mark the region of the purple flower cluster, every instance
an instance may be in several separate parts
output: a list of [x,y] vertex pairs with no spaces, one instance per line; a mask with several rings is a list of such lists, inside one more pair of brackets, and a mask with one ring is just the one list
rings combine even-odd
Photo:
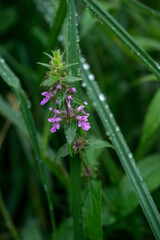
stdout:
[[64,121],[69,121],[73,120],[78,122],[78,127],[82,127],[82,129],[87,131],[88,130],[91,128],[90,124],[88,121],[89,113],[86,113],[84,109],[86,104],[87,105],[89,104],[86,102],[84,102],[84,105],[77,106],[77,103],[76,103],[71,95],[75,95],[77,91],[76,90],[74,87],[67,90],[63,88],[59,83],[53,91],[51,87],[49,92],[42,92],[42,94],[40,95],[44,96],[43,100],[41,101],[41,105],[43,105],[47,103],[50,99],[54,100],[54,104],[58,105],[57,96],[56,98],[57,91],[65,91],[65,95],[64,102],[62,110],[54,109],[51,107],[48,109],[55,114],[54,115],[53,117],[48,119],[48,121],[52,123],[52,128],[50,129],[51,133],[56,132],[57,129],[60,129],[60,122],[66,120]]

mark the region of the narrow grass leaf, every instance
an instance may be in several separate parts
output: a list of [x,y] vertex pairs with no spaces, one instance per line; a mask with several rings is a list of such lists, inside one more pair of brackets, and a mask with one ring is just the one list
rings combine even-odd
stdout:
[[101,183],[98,181],[90,179],[86,185],[85,189],[83,193],[83,208],[82,206],[83,212],[83,217],[84,227],[86,231],[86,236],[87,234],[88,239],[93,240],[102,240],[102,225],[101,214],[102,216],[101,209]]
[[55,230],[55,224],[53,212],[53,206],[50,193],[48,186],[47,178],[45,174],[44,166],[41,158],[40,149],[38,143],[35,126],[34,123],[28,103],[28,99],[20,85],[20,83],[19,79],[18,79],[7,65],[4,60],[5,59],[0,58],[0,74],[3,79],[6,83],[8,85],[12,88],[16,95],[20,109],[22,113],[23,118],[27,128],[32,145],[35,154],[39,169],[40,175],[42,182],[46,195],[48,202],[48,207],[49,207],[52,224],[52,228]]
[[[83,240],[82,234],[81,215],[81,161],[77,153],[75,157],[75,158],[70,157],[70,161],[71,181],[71,195],[72,209],[73,219],[74,239],[77,240]],[[68,7],[68,31],[67,29],[68,37],[68,57],[67,55],[68,60],[68,64],[77,63],[79,63],[79,54],[78,45],[77,26],[76,17],[77,15],[75,7],[75,0],[69,0],[67,1]],[[79,66],[76,64],[70,66],[70,75],[74,76],[78,76],[78,72]],[[75,86],[77,89],[78,85],[76,82]]]
[[156,75],[159,80],[160,78],[160,65],[149,56],[146,51],[143,50],[129,34],[106,10],[103,9],[99,3],[95,0],[94,1],[90,0],[82,0],[86,5],[86,6],[90,8],[93,13],[96,14],[97,18],[101,20],[127,47],[131,50],[133,54],[137,56],[137,58],[141,60],[147,68],[149,70]]
[[[125,3],[132,7],[132,6],[136,8],[136,10],[141,12],[149,16],[153,17],[158,20],[160,20],[160,12],[151,8],[144,4],[139,1],[135,0],[128,0],[130,1],[126,0],[123,0]],[[130,9],[133,11],[133,8]]]
[[124,169],[131,182],[133,185],[135,191],[145,215],[155,236],[156,239],[160,239],[160,216],[158,210],[146,185],[144,182],[142,177],[135,163],[135,161],[120,130],[106,101],[105,98],[101,92],[97,83],[93,79],[92,81],[88,79],[89,71],[83,70],[83,66],[81,63],[81,68],[84,81],[86,84],[87,91],[90,98],[93,103],[105,129],[107,134],[112,142],[112,143]]
[[0,192],[0,211],[3,216],[8,227],[14,240],[20,240],[20,238],[16,229],[14,225],[7,209],[4,202],[1,191]]

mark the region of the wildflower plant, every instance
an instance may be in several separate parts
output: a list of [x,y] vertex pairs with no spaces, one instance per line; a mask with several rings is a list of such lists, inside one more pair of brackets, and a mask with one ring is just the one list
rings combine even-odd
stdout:
[[85,108],[87,107],[88,103],[76,97],[77,91],[75,87],[71,86],[74,82],[81,80],[81,78],[70,75],[68,68],[71,64],[66,65],[63,61],[63,54],[61,55],[59,50],[56,51],[52,51],[52,56],[45,53],[50,59],[49,64],[39,63],[49,69],[46,75],[46,79],[41,83],[41,86],[47,87],[47,91],[42,92],[41,95],[45,98],[41,101],[41,105],[45,105],[46,103],[50,102],[51,107],[49,107],[50,115],[48,120],[52,125],[50,131],[52,134],[58,130],[62,127],[64,127],[66,138],[69,145],[69,151],[72,156],[72,150],[77,151],[77,149],[81,149],[81,147],[76,147],[77,137],[74,144],[74,139],[78,132],[78,128],[82,128],[84,131],[88,131],[91,127],[89,121],[88,122],[89,113],[86,112]]

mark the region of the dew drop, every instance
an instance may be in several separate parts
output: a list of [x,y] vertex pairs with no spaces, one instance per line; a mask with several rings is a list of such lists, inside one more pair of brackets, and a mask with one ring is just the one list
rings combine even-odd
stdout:
[[86,87],[86,83],[82,83],[81,85],[84,89]]
[[130,159],[133,157],[131,153],[129,153],[128,156]]
[[47,193],[48,189],[47,185],[44,185],[44,188]]
[[160,71],[160,64],[157,64],[157,67]]
[[85,63],[84,62],[83,67],[86,71],[87,70],[90,68],[89,64]]
[[82,57],[81,60],[82,64],[83,63],[86,61],[84,57]]
[[109,114],[110,118],[113,118],[113,114],[111,113]]
[[119,127],[116,127],[115,130],[117,132],[121,131],[120,130]]
[[58,41],[61,41],[59,42],[63,41],[63,36],[61,35],[58,36]]
[[0,59],[1,62],[4,63],[4,59]]
[[95,77],[94,76],[93,74],[89,74],[88,76],[89,80],[93,81]]
[[106,131],[106,135],[109,136],[110,136],[110,132],[108,131]]
[[106,99],[106,98],[101,92],[99,95],[99,100],[101,101],[105,101]]

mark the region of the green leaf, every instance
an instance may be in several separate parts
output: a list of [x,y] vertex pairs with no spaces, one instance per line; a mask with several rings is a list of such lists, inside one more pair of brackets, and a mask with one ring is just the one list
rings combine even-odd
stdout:
[[147,52],[143,50],[122,26],[103,8],[101,6],[96,0],[92,1],[93,0],[82,0],[91,10],[97,17],[101,21],[120,39],[131,51],[135,56],[142,61],[147,68],[148,69],[157,76],[158,79],[160,79],[160,70],[159,72],[160,67],[158,63],[154,60],[152,58]]
[[102,218],[101,201],[101,184],[99,181],[93,180],[88,180],[90,181],[86,184],[85,189],[83,193],[83,204],[82,209],[83,217],[84,227],[86,231],[87,237],[91,240],[102,240],[102,234],[103,236],[102,229],[102,223],[101,216]]
[[57,94],[56,95],[59,106],[60,110],[61,108],[61,107],[64,101],[66,96],[65,92],[61,90],[57,90]]
[[150,82],[157,81],[155,82],[159,81],[156,77],[156,76],[152,74],[149,74],[144,76],[140,78],[139,78],[134,81],[133,81],[132,85],[134,86],[145,83]]
[[35,220],[31,220],[27,222],[23,228],[22,233],[22,240],[29,240],[27,239],[34,240],[42,240],[43,238],[42,236],[40,227],[39,227],[37,222]]
[[76,133],[77,127],[77,123],[69,122],[71,123],[67,123],[64,128],[65,132],[65,134],[67,141],[69,145],[73,143]]
[[59,76],[51,76],[50,78],[44,81],[39,85],[42,86],[48,86],[49,87],[56,82],[59,78]]
[[57,239],[62,240],[74,240],[73,231],[73,220],[72,218],[68,218],[64,220],[60,225],[57,231],[57,235],[58,235]]
[[88,146],[85,148],[90,149],[98,149],[107,147],[108,149],[108,147],[113,148],[114,148],[113,145],[112,145],[108,142],[103,140],[97,139],[95,139],[91,138],[93,139],[88,139],[88,143],[87,141]]
[[150,104],[149,105],[145,118],[144,122],[142,138],[142,143],[146,141],[151,137],[152,137],[152,134],[159,128],[160,124],[160,88],[155,94]]
[[64,78],[66,79],[65,80],[68,82],[75,82],[83,80],[81,79],[83,78],[72,76],[68,76]]
[[58,150],[56,155],[55,158],[56,161],[59,161],[60,159],[69,155],[68,149],[68,145],[66,144],[63,145],[63,146],[58,149],[60,150]]

